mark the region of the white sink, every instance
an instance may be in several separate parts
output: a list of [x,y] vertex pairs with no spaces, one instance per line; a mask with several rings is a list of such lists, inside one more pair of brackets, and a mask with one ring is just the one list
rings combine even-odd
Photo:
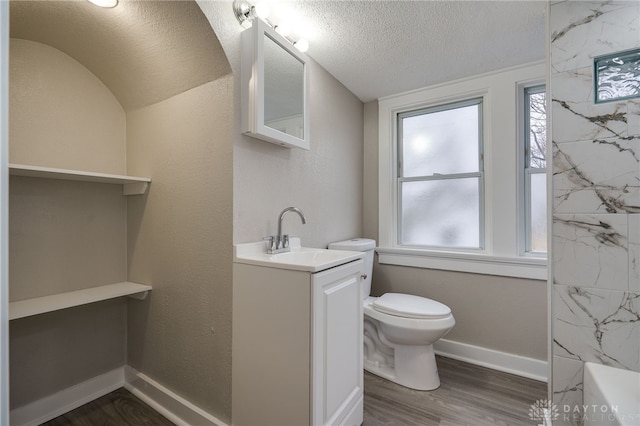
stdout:
[[292,237],[290,243],[291,251],[277,254],[266,254],[267,245],[266,242],[240,244],[234,245],[234,262],[239,263],[293,270],[312,272],[318,272],[356,260],[364,257],[364,253],[360,252],[301,247],[299,238]]

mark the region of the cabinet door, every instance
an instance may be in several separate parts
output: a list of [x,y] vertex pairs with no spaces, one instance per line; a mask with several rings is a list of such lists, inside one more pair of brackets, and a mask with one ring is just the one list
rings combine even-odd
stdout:
[[363,320],[362,303],[360,287],[363,270],[363,261],[359,260],[313,275],[312,281],[313,292],[312,369],[312,403],[311,424],[316,425],[339,425],[345,422],[357,424],[362,423],[363,369]]

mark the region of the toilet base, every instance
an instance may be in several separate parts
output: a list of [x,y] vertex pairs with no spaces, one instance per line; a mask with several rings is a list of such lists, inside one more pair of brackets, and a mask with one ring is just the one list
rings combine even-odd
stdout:
[[379,376],[406,387],[417,390],[432,390],[437,389],[440,385],[433,345],[422,346],[394,345],[393,365],[370,360],[365,357],[364,362],[364,367],[366,371]]

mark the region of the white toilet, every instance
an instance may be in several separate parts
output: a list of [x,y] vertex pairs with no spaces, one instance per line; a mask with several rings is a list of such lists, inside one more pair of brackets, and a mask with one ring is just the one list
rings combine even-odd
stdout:
[[370,297],[375,241],[370,239],[357,238],[329,244],[329,249],[358,251],[365,252],[365,277],[362,282],[362,294],[364,314],[364,362],[365,370],[409,388],[420,390],[432,390],[438,388],[440,384],[433,347],[433,343],[448,333],[456,323],[449,307],[434,300],[408,294],[388,293],[378,297]]

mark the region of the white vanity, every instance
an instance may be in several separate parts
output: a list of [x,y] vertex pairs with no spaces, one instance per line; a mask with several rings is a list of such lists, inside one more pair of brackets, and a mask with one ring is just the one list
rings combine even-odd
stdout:
[[363,420],[363,366],[361,276],[363,272],[363,253],[355,252],[306,248],[300,247],[299,239],[291,238],[291,252],[276,254],[266,254],[267,243],[238,244],[234,248],[232,402],[232,424],[237,425],[360,425]]

